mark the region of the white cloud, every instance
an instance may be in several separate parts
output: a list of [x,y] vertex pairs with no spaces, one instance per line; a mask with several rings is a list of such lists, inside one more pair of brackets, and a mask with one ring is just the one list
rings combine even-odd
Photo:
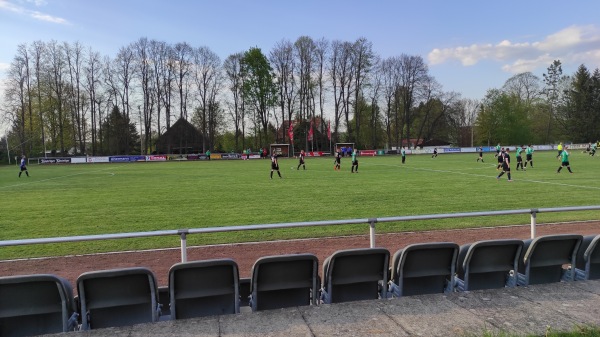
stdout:
[[35,11],[34,11],[29,15],[34,18],[43,21],[60,24],[65,24],[69,23],[64,19],[59,17],[56,17],[46,14]]
[[[6,0],[0,0],[0,10],[8,11],[22,15],[25,15],[37,20],[49,22],[59,24],[68,24],[67,20],[63,18],[55,16],[35,10],[31,10],[23,6],[18,5],[10,2]],[[25,5],[32,4],[36,7],[44,6],[47,2],[43,0],[26,0]]]
[[539,67],[545,67],[556,59],[560,59],[563,64],[572,62],[579,63],[584,63],[590,68],[600,67],[600,28],[594,25],[586,26],[571,26],[548,36],[541,41],[514,43],[508,40],[504,40],[496,44],[476,44],[466,47],[461,46],[452,48],[434,49],[429,53],[428,58],[431,65],[441,64],[453,60],[458,60],[464,66],[472,66],[483,60],[490,60],[503,63],[502,68],[505,72],[516,73],[531,71]]

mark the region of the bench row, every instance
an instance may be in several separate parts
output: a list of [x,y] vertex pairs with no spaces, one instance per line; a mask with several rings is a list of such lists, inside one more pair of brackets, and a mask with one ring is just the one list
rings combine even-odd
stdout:
[[0,278],[0,336],[27,336],[58,332],[130,325],[161,320],[240,313],[240,306],[249,305],[253,311],[299,306],[405,296],[412,295],[508,287],[545,283],[600,278],[600,248],[596,249],[600,236],[552,235],[529,240],[497,240],[481,241],[462,246],[449,242],[413,244],[398,251],[390,258],[390,252],[382,248],[353,249],[337,251],[324,261],[321,278],[318,274],[318,258],[312,254],[301,254],[270,256],[258,259],[254,265],[250,279],[239,279],[238,266],[234,260],[224,259],[186,262],[173,265],[169,270],[169,287],[159,288],[153,272],[146,268],[127,268],[83,273],[77,280],[77,297],[73,297],[73,290],[69,282],[57,276],[48,274],[4,277]]

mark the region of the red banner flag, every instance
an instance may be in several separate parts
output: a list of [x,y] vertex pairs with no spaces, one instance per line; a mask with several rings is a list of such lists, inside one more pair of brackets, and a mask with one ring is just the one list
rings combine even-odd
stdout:
[[293,122],[290,121],[290,124],[288,130],[288,134],[290,141],[293,141],[294,132],[293,131]]
[[330,121],[328,124],[327,132],[328,140],[331,140],[331,134]]
[[313,123],[311,120],[310,128],[308,132],[308,139],[309,141],[313,141]]

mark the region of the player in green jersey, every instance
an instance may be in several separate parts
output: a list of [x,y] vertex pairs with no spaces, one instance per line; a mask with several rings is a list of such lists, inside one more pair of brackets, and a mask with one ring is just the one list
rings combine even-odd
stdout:
[[406,151],[404,145],[401,150],[402,164],[404,164],[406,159]]
[[534,151],[533,147],[529,144],[525,151],[526,155],[526,162],[525,160],[524,168],[526,168],[528,163],[530,163],[530,165],[533,169],[533,165],[532,156]]
[[358,150],[354,149],[351,156],[352,160],[351,173],[355,173],[354,172],[358,173],[358,164],[357,155],[357,151]]
[[522,170],[525,170],[525,168],[524,168],[521,154],[524,149],[524,147],[522,144],[521,146],[516,148],[516,155],[517,163],[516,170],[520,170],[519,169],[520,166]]
[[560,173],[561,169],[566,166],[568,170],[571,174],[573,173],[570,167],[569,158],[569,154],[567,150],[568,147],[566,145],[563,148],[562,152],[561,150],[561,166],[558,167],[557,173]]

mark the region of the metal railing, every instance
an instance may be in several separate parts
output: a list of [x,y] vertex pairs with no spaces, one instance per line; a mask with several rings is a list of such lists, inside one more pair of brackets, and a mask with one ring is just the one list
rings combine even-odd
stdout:
[[530,214],[531,238],[536,238],[536,218],[538,213],[563,212],[596,210],[600,210],[600,205],[596,206],[582,206],[509,210],[438,214],[373,218],[367,218],[343,220],[311,221],[305,222],[283,223],[251,225],[216,227],[142,232],[107,234],[63,237],[29,239],[9,240],[0,241],[0,247],[40,244],[75,242],[132,238],[179,235],[181,243],[181,262],[187,262],[187,234],[197,234],[253,230],[267,230],[271,229],[305,227],[345,225],[352,224],[368,224],[370,228],[370,247],[375,247],[375,227],[377,223],[410,221],[417,220],[430,220],[452,218],[478,217],[523,214]]

